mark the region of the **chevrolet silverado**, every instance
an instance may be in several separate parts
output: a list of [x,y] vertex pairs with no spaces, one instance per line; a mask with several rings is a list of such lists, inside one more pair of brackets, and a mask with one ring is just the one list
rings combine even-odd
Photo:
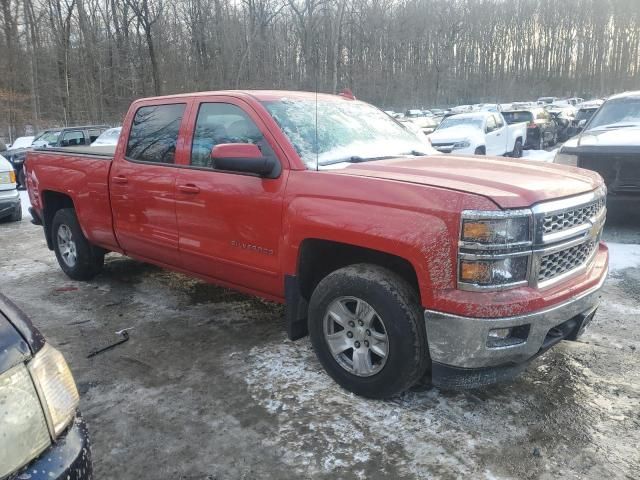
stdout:
[[425,378],[444,388],[469,388],[509,379],[524,369],[529,361],[563,339],[575,339],[593,317],[608,268],[608,249],[600,240],[606,209],[604,184],[599,174],[577,168],[500,158],[426,154],[424,143],[385,113],[352,97],[281,91],[221,91],[141,99],[131,104],[116,148],[54,149],[30,152],[25,167],[33,221],[42,225],[48,247],[53,250],[63,271],[72,279],[89,280],[102,270],[106,252],[116,252],[286,305],[287,333],[292,340],[309,335],[319,361],[334,380],[353,393],[376,398],[390,397]]

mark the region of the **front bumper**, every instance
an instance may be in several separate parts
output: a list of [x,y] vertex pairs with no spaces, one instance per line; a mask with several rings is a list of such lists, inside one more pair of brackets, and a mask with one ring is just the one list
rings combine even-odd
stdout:
[[19,193],[16,188],[9,190],[0,190],[0,219],[10,215],[14,213],[18,207],[20,203],[20,198]]
[[[600,301],[602,289],[606,275],[606,270],[597,284],[588,290],[562,303],[534,313],[498,318],[482,318],[464,317],[425,309],[425,322],[430,354],[433,363],[432,382],[436,385],[455,388],[472,388],[510,379],[526,368],[527,363],[563,339],[575,340],[582,332],[595,313]],[[507,346],[488,346],[489,330],[519,327],[518,331],[523,332],[518,343]]]
[[57,439],[55,443],[19,472],[8,478],[12,480],[27,478],[31,480],[50,480],[54,479],[67,480],[90,480],[93,475],[89,437],[86,425],[79,414],[63,435]]

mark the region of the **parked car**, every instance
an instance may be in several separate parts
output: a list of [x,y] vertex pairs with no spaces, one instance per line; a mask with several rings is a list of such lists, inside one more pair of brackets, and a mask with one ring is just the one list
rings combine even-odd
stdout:
[[60,129],[52,129],[46,130],[37,136],[31,145],[36,148],[47,148],[70,147],[88,146],[98,138],[104,131],[109,129],[109,126],[101,125],[95,125],[91,126],[82,126],[68,127]]
[[116,146],[122,129],[121,127],[115,127],[104,131],[96,140],[91,143],[91,147],[108,146]]
[[585,126],[598,109],[600,108],[604,101],[595,100],[597,101],[592,101],[581,104],[579,109],[576,114],[573,120],[571,128],[571,137],[583,131]]
[[12,168],[15,172],[17,184],[18,188],[24,189],[26,184],[24,179],[23,164],[26,158],[26,154],[29,148],[18,148],[14,149],[10,149],[3,152],[5,158],[10,164]]
[[414,118],[423,117],[424,115],[423,111],[418,109],[410,109],[405,112],[404,117],[407,118]]
[[549,108],[547,111],[556,126],[556,134],[555,138],[556,142],[552,144],[559,142],[563,142],[575,135],[574,127],[576,110],[573,108]]
[[556,97],[541,97],[537,99],[537,104],[542,106],[556,102],[559,99]]
[[92,476],[91,452],[87,428],[78,411],[79,395],[72,375],[62,354],[48,343],[23,312],[0,293],[0,404],[2,411],[0,418],[0,479],[59,480],[89,480]]
[[567,141],[559,150],[554,159],[555,163],[580,167],[598,172],[605,181],[609,195],[624,200],[640,201],[640,90],[611,96],[593,115],[579,135]]
[[[429,373],[433,384],[453,388],[470,388],[512,378],[532,359],[563,339],[575,339],[593,316],[607,271],[608,253],[600,238],[604,219],[603,184],[596,173],[551,165],[483,157],[445,155],[424,156],[423,144],[405,128],[375,107],[347,97],[304,92],[236,91],[177,95],[134,101],[127,114],[115,156],[91,149],[30,151],[25,167],[34,221],[41,223],[48,247],[54,250],[60,267],[71,279],[89,280],[101,271],[106,251],[115,251],[287,305],[285,315],[289,338],[296,339],[309,334],[320,363],[336,382],[356,394],[383,399],[404,390]],[[557,221],[558,214],[576,218],[576,226]],[[497,113],[474,114],[484,122]],[[503,125],[503,137],[515,133]]]
[[442,121],[434,133],[430,135],[431,142],[434,148],[443,153],[449,153],[453,152],[466,154],[487,155],[510,155],[516,157],[522,157],[523,146],[526,142],[527,135],[526,122],[508,125],[501,113],[497,112],[475,112],[464,114],[454,115],[446,118]]
[[542,150],[547,146],[554,145],[557,141],[557,126],[548,112],[543,108],[534,108],[518,110],[514,110],[501,113],[509,125],[518,124],[524,122],[526,123],[526,139],[524,147],[530,149]]
[[419,117],[408,119],[411,121],[417,126],[418,126],[425,135],[431,134],[437,127],[439,123],[433,116],[425,116],[423,117]]
[[9,146],[7,147],[9,151],[14,150],[29,148],[31,145],[35,137],[33,136],[22,136],[24,137],[19,137],[15,139],[13,143]]
[[20,197],[17,189],[15,172],[11,164],[0,154],[0,220],[18,221],[22,220],[22,209]]

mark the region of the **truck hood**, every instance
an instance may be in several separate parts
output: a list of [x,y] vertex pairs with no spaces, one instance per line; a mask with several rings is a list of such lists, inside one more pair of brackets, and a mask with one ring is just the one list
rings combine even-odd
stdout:
[[460,125],[441,130],[437,130],[430,135],[430,138],[433,143],[450,143],[467,140],[481,135],[481,132],[475,128],[471,126]]
[[502,208],[524,208],[543,201],[570,196],[594,190],[603,183],[601,178],[597,173],[582,169],[559,165],[501,158],[443,155],[435,155],[426,157],[412,158],[405,157],[350,165],[346,168],[334,172],[338,174],[362,176],[432,186],[476,194],[490,199]]
[[608,130],[597,130],[584,132],[568,146],[573,147],[616,147],[622,147],[626,146],[633,147],[640,147],[640,128],[636,127],[627,127]]

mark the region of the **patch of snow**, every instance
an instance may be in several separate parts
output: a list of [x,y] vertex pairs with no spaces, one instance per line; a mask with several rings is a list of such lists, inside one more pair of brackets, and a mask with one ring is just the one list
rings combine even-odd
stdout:
[[634,244],[628,244],[614,243],[606,242],[610,253],[609,266],[610,272],[613,272],[630,268],[640,267],[640,245]]
[[523,153],[523,158],[529,160],[545,162],[549,163],[553,162],[553,160],[558,150],[559,149],[555,149],[551,151],[541,150],[525,150]]

